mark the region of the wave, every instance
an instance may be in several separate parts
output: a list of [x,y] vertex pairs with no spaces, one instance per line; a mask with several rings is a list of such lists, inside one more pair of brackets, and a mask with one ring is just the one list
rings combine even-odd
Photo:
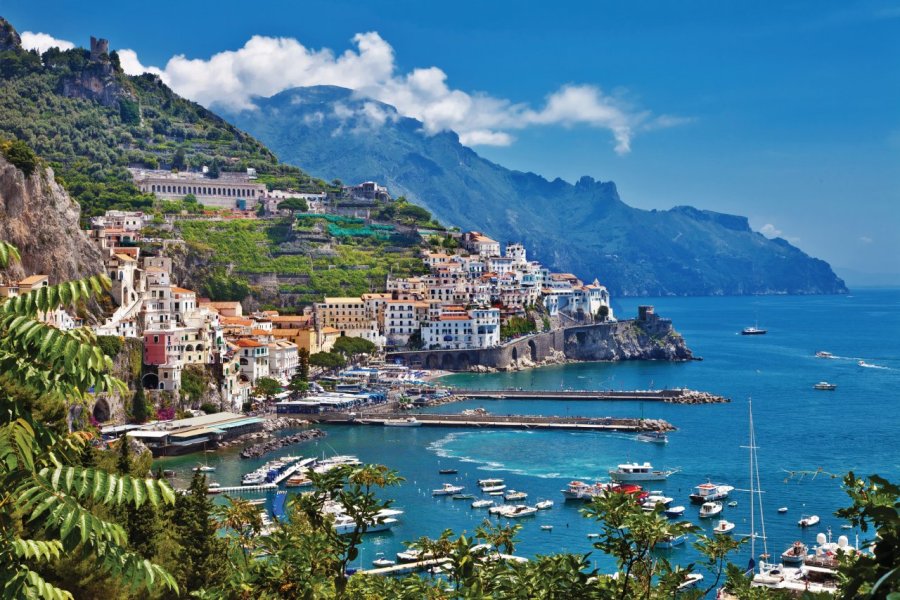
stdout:
[[860,367],[876,369],[887,370],[891,370],[891,368],[886,366],[873,364],[872,363],[868,363],[862,360],[858,363]]

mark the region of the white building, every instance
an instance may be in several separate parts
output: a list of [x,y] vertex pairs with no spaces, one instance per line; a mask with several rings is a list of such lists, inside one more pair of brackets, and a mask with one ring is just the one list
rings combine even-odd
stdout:
[[467,311],[461,310],[457,307],[449,307],[449,310],[442,311],[438,319],[426,321],[421,327],[423,347],[427,349],[476,349],[487,348],[499,345],[500,341],[500,311],[496,308],[480,308]]

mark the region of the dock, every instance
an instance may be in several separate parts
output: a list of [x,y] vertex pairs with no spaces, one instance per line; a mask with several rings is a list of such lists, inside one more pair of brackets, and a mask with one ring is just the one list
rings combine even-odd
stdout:
[[676,428],[665,420],[603,417],[575,417],[523,415],[471,415],[398,412],[392,413],[376,413],[351,415],[346,413],[323,413],[306,417],[312,421],[318,423],[354,425],[372,425],[383,426],[386,421],[413,418],[423,427],[488,428],[540,430],[570,430],[619,432],[670,431]]
[[279,488],[276,483],[265,483],[267,484],[240,486],[231,486],[225,487],[209,488],[208,493],[211,494],[245,492],[265,492]]
[[[386,576],[401,575],[427,570],[435,567],[439,567],[451,561],[450,558],[444,557],[412,562],[400,563],[393,566],[356,571],[361,574]],[[518,562],[527,562],[528,559],[518,556],[506,554],[499,554],[499,559],[507,561]],[[487,559],[496,559],[498,555],[494,554]]]
[[518,389],[484,390],[453,388],[451,393],[459,399],[501,400],[505,399],[526,400],[610,401],[642,401],[687,404],[729,403],[727,398],[705,392],[681,388],[658,390],[630,390],[626,391],[604,390],[522,390]]

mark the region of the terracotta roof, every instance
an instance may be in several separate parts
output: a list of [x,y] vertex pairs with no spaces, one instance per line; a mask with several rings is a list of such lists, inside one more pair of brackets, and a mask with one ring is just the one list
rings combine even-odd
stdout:
[[40,274],[36,274],[27,277],[19,282],[19,286],[29,286],[47,280],[47,276]]
[[266,336],[270,335],[270,332],[266,330],[260,329],[251,329],[251,334],[255,336]]
[[438,320],[445,321],[462,321],[470,319],[469,315],[465,314],[466,315],[460,314],[442,314]]
[[224,325],[233,325],[252,326],[254,322],[250,319],[245,318],[241,317],[230,317],[224,316],[220,318],[220,322]]
[[332,327],[326,327],[328,326],[321,328],[320,332],[324,334],[331,334],[340,333],[340,330]]
[[329,304],[344,303],[342,304],[351,303],[362,303],[362,299],[359,297],[324,297],[324,304]]
[[135,262],[135,259],[130,256],[126,254],[121,253],[117,253],[116,252],[115,257],[123,261],[128,262]]
[[175,286],[171,286],[172,291],[179,294],[194,294],[196,293],[192,290]]
[[252,347],[263,347],[263,344],[257,341],[248,339],[239,339],[234,343],[239,347],[245,348]]
[[304,316],[273,316],[270,320],[274,323],[284,323],[307,322],[311,321],[311,316],[302,315]]

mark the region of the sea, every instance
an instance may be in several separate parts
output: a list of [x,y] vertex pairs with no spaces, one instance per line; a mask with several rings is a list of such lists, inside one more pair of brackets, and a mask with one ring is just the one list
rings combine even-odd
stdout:
[[[851,545],[872,535],[846,528],[834,512],[850,503],[842,487],[842,476],[851,471],[859,475],[878,474],[898,482],[900,476],[900,289],[865,289],[838,296],[784,296],[621,299],[614,307],[617,318],[635,316],[639,304],[653,304],[658,314],[671,320],[700,361],[674,363],[653,361],[571,364],[492,374],[453,374],[442,379],[445,383],[472,389],[619,390],[686,387],[728,397],[729,404],[679,405],[646,402],[522,400],[472,400],[430,408],[429,412],[456,413],[468,408],[483,408],[493,414],[520,414],[662,418],[676,426],[666,445],[641,442],[633,435],[618,433],[437,428],[327,427],[327,438],[282,450],[259,460],[241,460],[235,450],[159,460],[159,465],[178,471],[180,483],[190,478],[190,468],[202,460],[218,468],[211,478],[224,486],[238,485],[242,474],[281,454],[323,455],[354,454],[364,462],[385,464],[399,472],[405,482],[382,493],[405,512],[392,532],[366,536],[356,568],[368,568],[379,553],[391,558],[420,536],[438,537],[446,528],[469,536],[488,516],[486,510],[471,510],[470,502],[432,496],[430,491],[450,481],[479,496],[477,478],[502,477],[510,489],[528,492],[528,504],[551,498],[555,507],[516,522],[522,526],[515,554],[527,557],[560,552],[589,553],[590,564],[607,573],[616,570],[613,560],[593,549],[589,534],[599,531],[599,524],[581,515],[582,504],[564,502],[560,490],[573,480],[605,480],[609,469],[622,462],[647,461],[657,468],[678,469],[667,481],[648,484],[687,508],[684,517],[710,533],[718,517],[736,523],[735,536],[750,534],[749,414],[752,402],[764,523],[757,522],[756,555],[766,550],[775,557],[796,539],[813,545],[818,533],[847,536]],[[688,497],[694,487],[707,481],[735,486],[729,499],[738,501],[716,518],[702,521]],[[687,565],[699,557],[689,543],[660,553],[675,564]],[[801,516],[819,515],[819,526],[803,530],[797,523]],[[756,324],[769,332],[764,336],[741,336],[740,329]],[[731,561],[745,565],[752,554],[748,543]],[[838,384],[833,392],[812,389],[819,380]],[[816,358],[816,351],[831,351],[833,359]],[[457,475],[439,475],[438,470],[456,468]]]

